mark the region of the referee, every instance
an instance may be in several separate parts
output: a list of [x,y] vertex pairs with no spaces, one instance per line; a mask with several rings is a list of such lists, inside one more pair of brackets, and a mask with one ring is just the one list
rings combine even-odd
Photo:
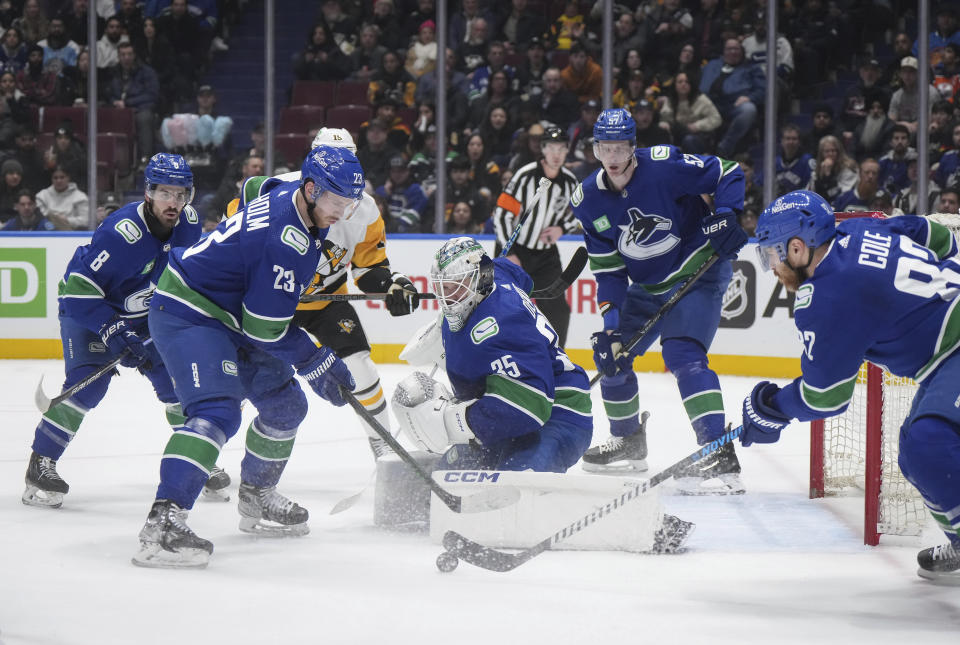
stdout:
[[[535,289],[545,288],[561,275],[562,267],[556,243],[562,234],[575,232],[580,228],[569,206],[569,200],[578,183],[573,173],[564,167],[570,141],[565,132],[556,126],[549,126],[541,137],[541,158],[519,168],[497,200],[493,218],[497,241],[495,253],[498,255],[513,233],[521,215],[527,206],[535,210],[529,213],[507,258],[522,267],[532,277]],[[558,343],[562,349],[565,345],[571,309],[564,297],[541,299],[536,303],[559,336]],[[534,205],[534,197],[540,181],[544,176],[551,181],[539,203]]]

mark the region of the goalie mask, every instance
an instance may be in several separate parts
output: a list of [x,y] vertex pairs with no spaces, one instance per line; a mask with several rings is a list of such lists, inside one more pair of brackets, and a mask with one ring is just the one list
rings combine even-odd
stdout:
[[492,261],[477,241],[469,237],[456,237],[446,242],[436,253],[431,269],[431,283],[443,313],[452,331],[458,331],[463,327],[474,310],[493,289],[494,266]]

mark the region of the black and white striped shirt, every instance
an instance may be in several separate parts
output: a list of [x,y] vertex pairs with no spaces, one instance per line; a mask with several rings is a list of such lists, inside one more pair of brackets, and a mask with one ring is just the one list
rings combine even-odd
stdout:
[[[569,199],[579,182],[571,171],[564,167],[545,190],[542,200],[527,217],[514,244],[530,249],[539,250],[546,249],[553,245],[539,241],[541,230],[551,226],[560,226],[566,234],[579,231],[579,224],[573,215],[569,205]],[[505,245],[513,233],[515,227],[526,207],[532,207],[540,179],[545,176],[539,160],[523,166],[515,173],[507,187],[499,196],[493,216],[495,233],[500,246]]]

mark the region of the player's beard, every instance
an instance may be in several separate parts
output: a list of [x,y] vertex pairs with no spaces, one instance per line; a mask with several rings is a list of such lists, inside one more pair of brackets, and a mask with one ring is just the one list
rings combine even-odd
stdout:
[[[787,291],[793,293],[797,292],[801,284],[810,278],[808,269],[810,262],[808,261],[807,265],[802,267],[794,267],[786,259],[774,266],[774,272]],[[809,252],[812,260],[812,248]]]

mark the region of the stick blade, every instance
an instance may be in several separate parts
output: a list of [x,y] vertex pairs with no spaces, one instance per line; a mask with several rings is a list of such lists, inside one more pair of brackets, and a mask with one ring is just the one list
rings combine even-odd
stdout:
[[567,266],[562,273],[561,276],[567,284],[573,284],[586,266],[588,259],[588,253],[585,247],[580,246],[577,250]]
[[359,500],[364,492],[364,490],[362,490],[343,499],[342,499],[333,506],[329,512],[330,515],[338,514],[352,508]]
[[42,375],[35,391],[34,403],[41,413],[45,413],[50,409],[51,399],[47,397],[43,390],[43,375]]
[[527,560],[521,556],[502,552],[485,547],[465,537],[461,534],[452,530],[446,532],[442,541],[445,549],[459,558],[475,566],[495,572],[506,572],[515,568]]

